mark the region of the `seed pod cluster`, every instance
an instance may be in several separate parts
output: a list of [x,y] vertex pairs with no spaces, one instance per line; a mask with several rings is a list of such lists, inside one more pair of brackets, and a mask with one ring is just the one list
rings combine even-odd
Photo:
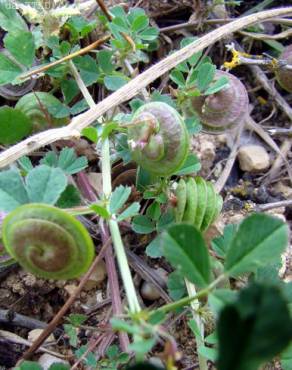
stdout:
[[174,209],[175,217],[177,222],[185,222],[190,223],[195,226],[200,230],[203,231],[207,230],[210,225],[214,222],[219,215],[222,207],[223,201],[221,196],[216,191],[212,183],[200,177],[193,178],[189,177],[185,179],[180,179],[175,190],[176,201],[176,205]]

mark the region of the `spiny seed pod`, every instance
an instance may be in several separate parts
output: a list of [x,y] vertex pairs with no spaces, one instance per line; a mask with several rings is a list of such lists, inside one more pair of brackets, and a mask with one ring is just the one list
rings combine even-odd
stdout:
[[232,128],[242,123],[248,111],[248,95],[246,89],[239,79],[231,74],[223,71],[216,71],[215,77],[215,81],[224,76],[229,79],[229,85],[218,92],[207,96],[202,95],[197,97],[192,97],[190,100],[190,111],[195,111],[199,117],[204,130],[211,133],[220,133]]
[[199,230],[204,231],[214,222],[219,215],[222,207],[223,201],[221,196],[217,194],[212,183],[207,181],[200,177],[194,178],[190,177],[185,180],[180,179],[175,190],[176,200],[176,205],[174,209],[175,217],[177,222],[185,222],[190,223],[198,228]]
[[94,254],[94,248],[92,240],[85,227],[71,215],[64,211],[48,205],[40,204],[27,204],[19,207],[10,213],[4,220],[2,226],[2,236],[4,245],[8,253],[26,270],[40,277],[54,279],[71,279],[79,276],[87,271],[92,261]]
[[[276,73],[276,78],[281,87],[287,91],[287,92],[292,93],[292,71],[290,70],[286,70],[282,68],[283,69],[277,69],[275,73]],[[292,44],[285,48],[279,58],[281,60],[286,60],[288,64],[292,64]]]
[[187,129],[183,120],[176,110],[167,104],[162,102],[152,102],[144,105],[137,110],[134,114],[132,124],[129,125],[128,134],[128,141],[132,154],[133,160],[137,162],[142,168],[155,175],[160,176],[168,176],[178,171],[184,162],[189,152],[189,139]]
[[22,97],[16,104],[15,108],[21,111],[28,117],[31,119],[33,125],[34,131],[40,131],[49,126],[62,126],[68,122],[68,118],[56,118],[52,116],[49,110],[50,108],[53,110],[62,110],[62,104],[57,98],[50,94],[45,92],[37,92],[35,93],[30,93]]

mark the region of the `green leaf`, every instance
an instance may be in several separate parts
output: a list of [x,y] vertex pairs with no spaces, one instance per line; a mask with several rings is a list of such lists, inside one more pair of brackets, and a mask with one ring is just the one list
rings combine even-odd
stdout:
[[51,364],[48,370],[68,370],[70,369],[70,365],[59,362],[58,364],[58,362]]
[[138,202],[134,202],[120,214],[118,215],[117,220],[119,222],[137,215],[138,214],[140,209],[140,205]]
[[90,207],[94,212],[100,216],[105,219],[109,219],[110,217],[110,213],[107,211],[106,207],[98,204],[92,204]]
[[229,85],[229,80],[227,77],[223,76],[222,76],[213,84],[207,88],[207,89],[204,93],[205,96],[208,95],[214,94],[218,92]]
[[216,361],[218,354],[218,352],[216,348],[212,348],[208,347],[202,345],[198,347],[198,353],[202,356],[206,358],[206,359],[211,361],[214,362]]
[[58,157],[56,153],[52,151],[48,151],[45,156],[40,160],[40,164],[43,164],[52,167],[57,167],[58,161]]
[[96,83],[100,75],[99,69],[95,59],[88,55],[83,56],[77,57],[73,59],[74,63],[78,69],[80,73],[80,75],[86,86],[90,86],[94,83]]
[[145,354],[149,352],[155,344],[156,343],[156,339],[155,338],[151,338],[147,339],[140,337],[130,344],[128,346],[129,350],[135,352],[133,353],[141,354]]
[[179,86],[177,87],[184,88],[186,83],[185,80],[183,73],[181,71],[174,69],[170,74],[169,78]]
[[175,301],[178,300],[183,297],[187,294],[185,282],[180,272],[176,271],[174,271],[168,275],[167,285],[169,294],[171,298]]
[[190,135],[194,135],[198,134],[201,130],[202,129],[202,125],[200,123],[200,119],[199,121],[198,117],[188,117],[190,118],[186,118],[185,121],[186,126]]
[[150,242],[146,248],[145,253],[146,251],[146,255],[152,258],[159,258],[163,256],[162,245],[161,239],[161,235],[160,234]]
[[12,169],[0,172],[0,210],[2,211],[9,212],[13,210],[21,205],[29,202],[28,195],[24,185],[22,177],[17,169]]
[[232,276],[237,276],[244,273],[254,271],[259,267],[277,260],[286,247],[288,242],[288,226],[279,219],[263,214],[253,214],[247,218],[241,223],[237,232],[231,243],[230,247],[228,251],[225,263],[225,271]]
[[126,76],[107,75],[104,79],[104,83],[106,88],[111,91],[115,91],[117,90],[126,84],[129,80]]
[[77,347],[78,341],[77,328],[70,324],[63,324],[66,335],[67,334],[69,338],[69,342],[71,346],[76,347]]
[[56,204],[57,207],[64,208],[70,208],[78,206],[81,204],[81,199],[79,190],[73,185],[69,184],[61,194]]
[[236,233],[238,229],[238,225],[234,224],[229,224],[224,227],[223,235],[213,239],[211,243],[211,246],[213,250],[217,255],[217,256],[221,258],[225,258],[228,251],[230,247],[232,240],[236,234]]
[[4,106],[0,108],[0,143],[5,145],[9,144],[13,144],[20,141],[31,133],[32,129],[32,124],[28,117],[23,113],[19,110],[9,107]]
[[129,323],[123,320],[113,317],[110,321],[111,325],[113,330],[117,331],[126,332],[130,334],[140,334],[140,327],[136,325],[133,325],[133,323]]
[[109,136],[113,131],[117,129],[119,125],[118,124],[117,122],[111,122],[107,123],[104,127],[103,125],[102,135],[101,133],[102,140],[104,140],[109,137]]
[[175,220],[174,217],[173,209],[169,209],[164,213],[158,221],[156,227],[158,232],[159,232],[164,230],[174,223]]
[[132,223],[132,230],[139,234],[148,234],[154,231],[155,230],[155,226],[154,222],[150,220],[147,216],[141,215],[139,215],[134,217]]
[[[78,359],[79,357],[79,360],[82,356],[83,362],[84,360],[86,366],[90,368],[96,368],[97,362],[96,358],[92,352],[88,352],[88,345],[83,345],[74,352]],[[87,351],[87,355],[86,353]]]
[[151,41],[155,40],[158,36],[159,34],[159,30],[157,28],[153,27],[147,27],[145,30],[139,33],[139,36],[142,40],[147,41]]
[[169,262],[186,278],[191,282],[201,287],[204,287],[208,285],[210,280],[210,265],[208,251],[203,236],[194,226],[186,224],[180,224],[169,227],[167,231],[163,235],[163,247],[164,255]]
[[31,202],[36,203],[44,203],[54,205],[57,201],[62,193],[65,189],[67,185],[67,179],[65,175],[61,169],[57,168],[52,168],[45,165],[41,165],[36,167],[27,174],[26,181],[26,186],[28,195]]
[[159,203],[154,201],[147,209],[146,211],[146,215],[151,219],[155,221],[156,221],[160,218],[161,214],[161,210],[160,205]]
[[24,157],[21,157],[18,161],[19,164],[22,169],[26,172],[28,172],[33,169],[33,166],[31,161],[29,157],[26,156],[22,156]]
[[292,370],[292,342],[289,347],[281,354],[281,365],[283,370]]
[[205,64],[201,64],[198,69],[197,82],[197,86],[201,92],[204,91],[213,80],[215,75],[216,68],[213,64],[209,63],[203,63]]
[[195,154],[191,153],[193,154],[189,154],[186,160],[180,169],[176,174],[178,176],[193,174],[197,172],[201,169],[201,164],[198,157]]
[[145,15],[141,15],[137,17],[136,17],[133,22],[132,25],[132,29],[134,32],[138,32],[144,30],[147,26],[148,28],[149,22],[149,18]]
[[195,337],[196,338],[200,340],[201,342],[203,339],[201,333],[196,321],[194,320],[196,319],[192,319],[188,321],[188,325],[191,330],[193,333]]
[[29,361],[23,361],[17,369],[22,370],[43,370],[41,364],[40,366],[37,362]]
[[105,74],[109,74],[112,73],[115,68],[114,64],[112,63],[113,51],[109,50],[102,50],[98,52],[97,57],[98,64],[101,69]]
[[72,101],[74,97],[78,95],[79,91],[79,90],[78,86],[75,80],[71,79],[66,79],[68,80],[63,80],[61,81],[61,85],[62,93],[64,97],[64,101],[67,105],[68,104]]
[[220,315],[217,328],[218,333],[219,347],[218,370],[256,370],[264,363],[271,360],[283,350],[289,343],[292,338],[292,322],[286,301],[284,300],[280,290],[276,287],[263,284],[253,284],[241,291],[238,299],[235,303],[225,306]]
[[75,174],[81,171],[87,167],[88,166],[88,162],[86,157],[85,156],[77,157],[73,148],[64,147],[60,153],[58,161],[57,167],[61,168],[66,174],[70,175]]
[[111,195],[110,199],[110,203],[109,208],[111,213],[113,214],[115,213],[125,204],[129,197],[131,193],[131,187],[124,187],[122,184],[115,189]]
[[17,65],[10,60],[7,56],[0,52],[0,85],[4,85],[10,83],[16,79],[22,72],[22,69]]
[[83,128],[81,132],[81,135],[85,137],[89,140],[93,142],[93,143],[97,143],[98,139],[98,130],[95,128],[91,126],[89,127]]
[[19,14],[16,10],[12,3],[8,2],[6,1],[8,0],[1,0],[0,3],[0,27],[6,31],[10,32],[11,31],[12,32],[16,30],[27,31],[28,29],[27,25],[24,20]]
[[210,294],[209,293],[208,299],[208,303],[215,317],[219,316],[218,315],[224,307],[228,304],[232,303],[236,300],[237,296],[237,291],[235,291],[228,289],[217,289]]
[[70,314],[68,318],[69,322],[74,326],[77,327],[81,325],[86,321],[88,317],[86,315],[82,314]]
[[7,34],[4,39],[4,45],[18,62],[23,65],[27,67],[31,67],[35,58],[35,47],[34,40],[33,36],[31,32],[26,32],[22,31],[19,31]]

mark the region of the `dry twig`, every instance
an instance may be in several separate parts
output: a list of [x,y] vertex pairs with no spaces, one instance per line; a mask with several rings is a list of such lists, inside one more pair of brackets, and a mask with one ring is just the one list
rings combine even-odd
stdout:
[[94,122],[103,114],[110,109],[134,97],[139,91],[186,59],[226,36],[247,26],[276,16],[286,15],[292,13],[292,7],[286,7],[264,11],[244,17],[238,19],[228,24],[222,26],[208,33],[192,43],[170,55],[133,79],[121,88],[90,109],[86,112],[74,118],[68,126],[60,128],[48,130],[35,135],[13,146],[0,154],[0,168],[6,166],[24,155],[28,154],[41,147],[60,139],[66,139],[80,136],[80,131]]

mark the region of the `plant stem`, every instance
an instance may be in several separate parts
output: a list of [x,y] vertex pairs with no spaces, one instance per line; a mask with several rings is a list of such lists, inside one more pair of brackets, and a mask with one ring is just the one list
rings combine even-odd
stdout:
[[[118,224],[115,220],[115,215],[111,215],[113,219],[109,221],[109,226],[118,262],[119,268],[123,282],[128,301],[130,312],[135,313],[141,310],[139,304],[131,274],[119,228]],[[112,191],[111,176],[110,149],[108,137],[102,142],[101,161],[103,190],[103,192],[105,199],[109,199]],[[72,61],[70,61],[69,64],[73,75],[79,88],[90,107],[94,106],[95,104],[89,92]]]
[[[200,306],[199,300],[198,299],[194,299],[191,303],[193,317],[196,323],[200,333],[200,336],[196,336],[197,352],[197,354],[199,362],[199,366],[200,370],[208,370],[208,367],[206,358],[201,355],[198,351],[199,347],[204,345],[204,324],[201,318],[199,313],[197,313],[198,310]],[[185,280],[186,286],[188,293],[189,297],[193,297],[197,294],[195,285],[186,279]]]
[[217,286],[219,282],[226,278],[225,274],[222,274],[216,279],[208,286],[204,289],[200,290],[198,293],[193,296],[189,297],[185,297],[175,302],[170,303],[158,308],[154,311],[152,311],[148,312],[149,316],[155,312],[159,311],[160,312],[167,313],[172,311],[183,306],[189,305],[191,302],[207,295]]
[[[126,255],[118,224],[114,217],[109,221],[109,226],[115,250],[120,271],[124,286],[128,301],[130,311],[133,313],[141,311],[131,274]],[[108,199],[110,195],[112,190],[111,181],[111,173],[110,154],[109,141],[107,137],[103,142],[102,147],[102,156],[101,160],[102,166],[102,170],[103,188],[104,196]]]

